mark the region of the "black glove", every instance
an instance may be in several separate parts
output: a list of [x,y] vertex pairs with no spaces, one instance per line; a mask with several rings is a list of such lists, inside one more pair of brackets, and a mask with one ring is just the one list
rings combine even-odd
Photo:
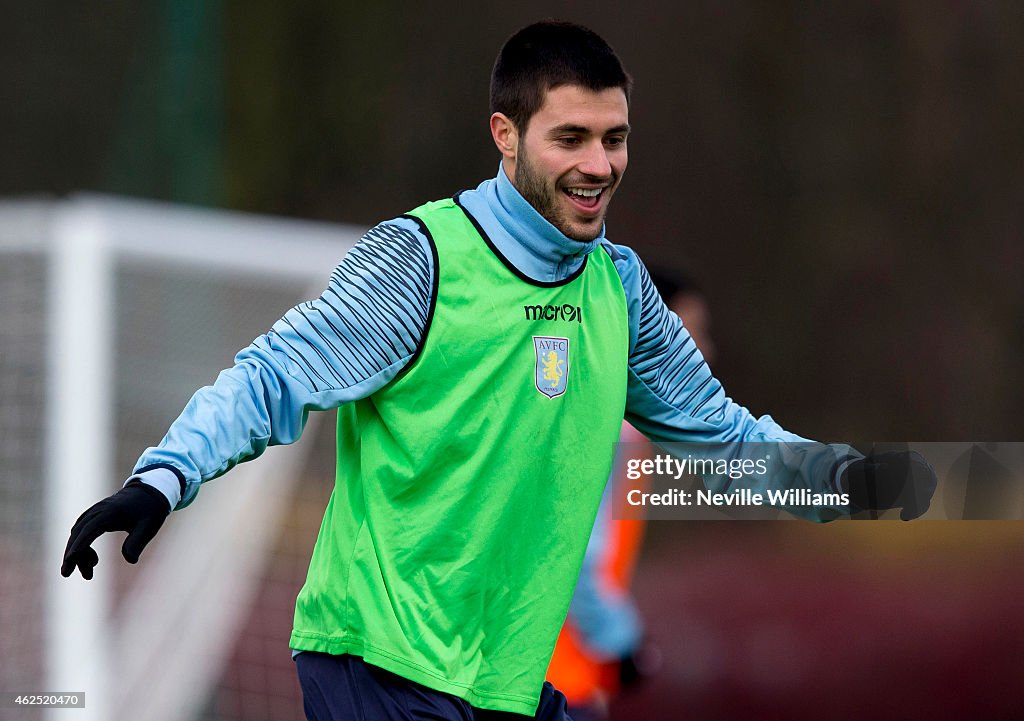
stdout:
[[840,482],[849,494],[851,505],[864,509],[882,509],[901,508],[900,518],[906,521],[919,517],[927,511],[937,484],[935,471],[925,458],[915,451],[873,453],[849,463],[844,471]]
[[621,689],[633,687],[646,680],[657,673],[661,666],[662,660],[662,655],[659,647],[645,637],[640,643],[636,649],[620,658],[618,663],[619,681]]
[[104,532],[125,531],[129,533],[122,546],[122,554],[129,563],[137,563],[144,548],[155,535],[171,510],[167,499],[158,489],[134,479],[113,495],[100,501],[88,509],[78,518],[71,531],[61,567],[61,575],[68,578],[77,566],[86,580],[92,579],[94,567],[100,562],[97,554],[90,545]]
[[618,665],[619,679],[620,686],[623,688],[630,688],[640,682],[643,677],[642,673],[636,662],[636,657],[632,654],[627,654],[619,659]]

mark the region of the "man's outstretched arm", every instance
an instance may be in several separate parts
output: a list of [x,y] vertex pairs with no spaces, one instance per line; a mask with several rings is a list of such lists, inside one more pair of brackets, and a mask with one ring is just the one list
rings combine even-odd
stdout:
[[[327,410],[374,393],[397,375],[415,353],[426,331],[435,268],[429,244],[413,220],[400,219],[375,226],[337,266],[323,295],[293,308],[266,333],[236,355],[234,366],[221,372],[214,384],[197,391],[160,443],[144,451],[124,489],[88,509],[75,525],[61,568],[66,577],[78,566],[87,579],[98,560],[90,544],[105,531],[126,530],[130,535],[123,555],[133,563],[171,509],[185,507],[195,498],[201,483],[221,475],[236,464],[259,456],[268,446],[294,442],[301,436],[309,410]],[[132,528],[143,534],[132,538]]]
[[621,257],[616,260],[626,293],[630,319],[630,352],[626,420],[654,441],[706,444],[745,443],[786,443],[794,456],[792,481],[802,487],[825,493],[848,493],[851,503],[842,509],[807,506],[787,509],[813,520],[825,520],[841,513],[866,509],[901,508],[905,520],[925,513],[936,484],[935,473],[923,458],[916,454],[866,458],[849,447],[820,445],[785,430],[768,415],[757,417],[727,396],[677,315],[665,306],[639,258],[629,248],[615,247]]

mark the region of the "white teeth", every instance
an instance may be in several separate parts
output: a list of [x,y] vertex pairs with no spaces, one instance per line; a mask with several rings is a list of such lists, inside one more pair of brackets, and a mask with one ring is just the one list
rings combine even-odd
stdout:
[[568,192],[572,194],[584,197],[594,197],[600,194],[603,189],[601,188],[588,189],[580,188],[567,188]]

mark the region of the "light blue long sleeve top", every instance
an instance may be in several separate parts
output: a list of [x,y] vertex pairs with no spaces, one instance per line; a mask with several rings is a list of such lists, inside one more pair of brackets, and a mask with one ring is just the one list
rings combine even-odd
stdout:
[[[339,263],[321,297],[292,308],[266,333],[236,355],[233,366],[221,372],[214,383],[197,391],[159,444],[144,451],[131,476],[160,489],[175,510],[193,501],[202,483],[225,473],[236,464],[259,456],[268,445],[293,443],[300,437],[309,412],[329,409],[369,396],[389,383],[413,357],[423,338],[430,311],[435,270],[431,246],[414,221],[401,216],[373,227]],[[578,270],[587,255],[603,246],[614,260],[627,298],[629,338],[626,420],[654,441],[713,443],[744,440],[794,442],[805,440],[784,430],[768,416],[756,417],[726,396],[678,317],[664,305],[638,256],[627,247],[610,243],[603,234],[589,243],[569,239],[543,217],[519,194],[500,167],[497,176],[461,193],[458,199],[510,265],[536,282],[560,281]]]

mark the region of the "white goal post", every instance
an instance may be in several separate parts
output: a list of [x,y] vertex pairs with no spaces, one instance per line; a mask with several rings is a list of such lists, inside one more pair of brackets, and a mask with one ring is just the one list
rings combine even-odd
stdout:
[[[128,567],[120,557],[121,536],[101,539],[95,580],[62,579],[57,571],[71,525],[85,508],[118,488],[135,458],[147,445],[155,444],[195,389],[212,381],[218,369],[230,365],[233,353],[269,328],[290,306],[320,294],[335,266],[363,233],[357,227],[180,207],[145,201],[81,195],[62,200],[0,201],[0,579],[11,588],[0,593],[0,691],[85,692],[85,708],[42,711],[46,719],[149,720],[227,718],[210,698],[250,603],[313,441],[307,437],[293,447],[270,449],[258,462],[240,465],[228,478],[205,485],[196,504],[170,518],[137,567]],[[314,418],[305,435],[314,435]]]

